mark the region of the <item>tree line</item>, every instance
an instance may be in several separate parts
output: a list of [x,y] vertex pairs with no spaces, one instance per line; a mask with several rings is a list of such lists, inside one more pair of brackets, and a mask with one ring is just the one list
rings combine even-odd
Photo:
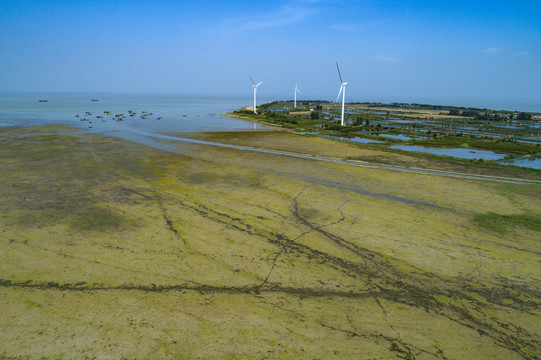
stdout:
[[[457,109],[449,109],[449,115],[454,116],[468,117],[472,117],[478,120],[503,120],[509,117],[502,114],[500,113],[481,113],[478,111],[471,110],[467,110],[461,111]],[[516,114],[516,120],[532,120],[532,114],[524,112],[519,112],[521,113]],[[509,116],[514,118],[510,113]]]

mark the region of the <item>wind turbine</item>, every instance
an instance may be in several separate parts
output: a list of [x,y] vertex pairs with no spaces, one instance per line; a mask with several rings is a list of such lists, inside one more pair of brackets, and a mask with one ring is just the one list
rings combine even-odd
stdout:
[[254,91],[254,107],[253,105],[254,114],[257,114],[256,105],[256,97],[257,87],[263,83],[263,81],[256,84],[255,83],[251,77],[252,76],[249,76],[251,81],[253,85]]
[[297,83],[295,87],[293,90],[290,90],[294,92],[294,107],[296,110],[296,97],[297,91],[299,94],[303,94],[302,93],[298,88]]
[[344,126],[344,116],[345,96],[345,88],[348,83],[343,81],[341,75],[338,63],[336,63],[337,68],[341,84],[340,90],[337,98],[336,101],[337,103],[341,93],[342,95],[342,100],[341,119],[341,126]]

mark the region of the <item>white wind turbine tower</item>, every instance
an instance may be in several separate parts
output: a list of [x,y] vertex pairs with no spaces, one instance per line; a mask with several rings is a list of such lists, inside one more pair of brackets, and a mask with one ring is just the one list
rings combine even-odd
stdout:
[[263,81],[256,84],[255,83],[251,77],[252,76],[249,76],[251,81],[253,85],[254,91],[254,107],[253,105],[254,114],[257,114],[256,107],[256,97],[257,87],[263,83]]
[[299,94],[303,94],[302,93],[298,88],[297,83],[295,87],[293,90],[290,90],[294,92],[294,109],[296,109],[296,97],[297,91]]
[[344,116],[345,96],[345,88],[348,83],[343,81],[341,75],[338,63],[336,63],[337,68],[341,84],[340,90],[336,101],[337,103],[341,93],[342,95],[342,100],[341,119],[341,126],[344,126]]

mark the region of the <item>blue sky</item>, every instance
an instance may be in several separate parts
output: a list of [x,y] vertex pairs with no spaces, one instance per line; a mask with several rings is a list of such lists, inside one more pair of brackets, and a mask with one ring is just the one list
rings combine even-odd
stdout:
[[243,95],[252,92],[249,74],[257,81],[265,81],[257,91],[262,97],[291,98],[289,91],[298,83],[304,98],[335,99],[340,87],[335,62],[339,62],[344,80],[348,81],[347,100],[376,101],[414,101],[425,99],[505,99],[513,101],[540,101],[541,95],[541,1],[368,1],[332,0],[236,1],[82,1],[0,0],[0,91],[157,92],[223,95]]

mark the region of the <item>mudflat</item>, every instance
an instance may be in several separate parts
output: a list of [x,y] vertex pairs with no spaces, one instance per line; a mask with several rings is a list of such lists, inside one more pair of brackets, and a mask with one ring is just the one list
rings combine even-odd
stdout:
[[[3,260],[0,264],[0,358],[184,358],[519,359],[535,359],[541,357],[541,291],[539,259],[541,254],[541,186],[513,184],[360,167],[198,144],[176,143],[180,152],[168,152],[96,134],[51,133],[49,128],[1,129],[0,158],[0,248]],[[242,134],[238,143],[294,151],[281,135],[263,132]],[[326,147],[322,140],[303,136],[297,152],[329,156],[344,152],[346,145],[335,143]],[[230,135],[196,135],[223,141]]]

